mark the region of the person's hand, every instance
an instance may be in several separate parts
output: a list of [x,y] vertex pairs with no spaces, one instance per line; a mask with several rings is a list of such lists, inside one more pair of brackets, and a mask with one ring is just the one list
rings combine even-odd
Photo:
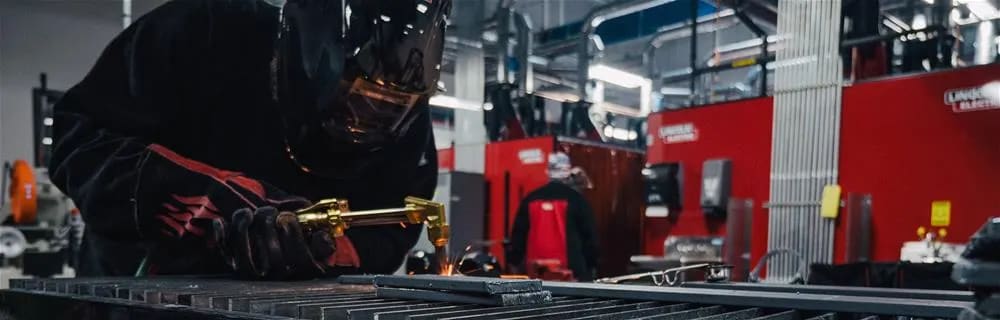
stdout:
[[273,207],[261,207],[254,210],[247,208],[236,211],[232,216],[231,225],[224,236],[233,267],[239,276],[244,278],[281,280],[288,279],[307,279],[319,277],[326,273],[324,262],[335,256],[337,249],[335,240],[330,237],[329,233],[318,230],[309,234],[304,233],[294,213],[285,211],[281,212]]

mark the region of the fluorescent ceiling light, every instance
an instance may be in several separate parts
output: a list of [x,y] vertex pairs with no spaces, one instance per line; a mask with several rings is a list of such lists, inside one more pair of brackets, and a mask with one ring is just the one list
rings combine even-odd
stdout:
[[595,34],[591,35],[591,38],[594,43],[595,47],[598,51],[603,51],[605,50],[605,46],[602,39],[599,35]]
[[903,31],[900,27],[888,21],[884,21],[886,22],[883,22],[883,25],[891,29],[895,32],[898,33],[902,33]]
[[688,96],[692,93],[689,88],[675,87],[662,87],[659,92],[664,95],[675,96]]
[[495,31],[489,30],[484,32],[482,36],[482,40],[490,42],[494,42],[498,41],[498,35]]
[[476,111],[481,111],[483,108],[483,104],[474,102],[467,100],[456,98],[451,96],[439,95],[434,95],[429,100],[429,104],[435,106],[456,109]]
[[605,137],[608,137],[624,141],[631,141],[637,139],[638,135],[636,131],[623,128],[616,128],[609,125],[605,126],[603,132]]
[[927,26],[927,19],[925,15],[921,14],[916,14],[913,18],[911,23],[911,27],[915,30],[925,29]]
[[579,96],[571,93],[562,92],[544,91],[535,91],[534,95],[542,97],[548,99],[561,102],[575,102],[579,101]]
[[589,67],[588,72],[590,79],[600,80],[608,83],[627,88],[636,88],[648,84],[652,81],[647,78],[625,71],[601,64],[599,64]]
[[637,118],[640,118],[645,116],[642,111],[633,107],[630,107],[605,101],[605,102],[594,103],[594,107],[599,108],[598,110],[615,114]]
[[[964,5],[980,20],[987,20],[1000,18],[1000,11],[988,0],[955,0],[955,5]],[[935,0],[923,0],[929,4],[933,4]]]
[[629,134],[629,130],[622,128],[614,128],[613,133],[614,138],[620,140],[627,140]]
[[531,64],[548,65],[549,63],[551,61],[547,58],[539,56],[531,55],[528,60]]
[[990,2],[986,0],[957,0],[956,3],[964,4],[972,13],[982,20],[987,20],[994,19],[1000,17],[1000,13],[994,5]]
[[903,30],[911,30],[910,26],[909,25],[893,15],[891,15],[887,14],[888,15],[885,15],[886,19],[891,23],[895,25]]

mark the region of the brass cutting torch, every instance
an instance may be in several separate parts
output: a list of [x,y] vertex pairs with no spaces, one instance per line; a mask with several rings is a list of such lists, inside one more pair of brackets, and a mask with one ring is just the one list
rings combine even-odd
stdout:
[[351,227],[399,224],[426,224],[429,241],[434,245],[440,268],[445,268],[448,264],[447,246],[450,235],[450,227],[447,222],[445,210],[443,204],[415,197],[406,197],[404,201],[405,207],[359,211],[350,211],[347,199],[328,199],[322,200],[309,207],[296,211],[298,221],[306,232],[328,227],[331,237],[343,236],[345,230]]

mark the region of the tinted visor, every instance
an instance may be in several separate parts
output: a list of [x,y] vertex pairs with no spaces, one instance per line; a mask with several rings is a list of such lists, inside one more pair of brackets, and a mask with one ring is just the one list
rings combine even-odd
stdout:
[[361,77],[357,77],[352,81],[343,81],[339,90],[347,93],[342,100],[334,102],[335,106],[329,109],[322,127],[328,134],[342,141],[349,141],[356,144],[376,146],[393,140],[403,135],[417,113],[414,109],[418,108],[424,95],[399,91],[367,80]]
[[348,52],[344,76],[335,96],[343,98],[333,100],[325,113],[324,130],[333,137],[359,144],[374,145],[390,142],[404,135],[415,114],[427,103],[425,99],[436,92],[444,43],[445,14],[450,6],[450,2],[438,0],[384,1],[351,1],[350,17],[345,42]]
[[349,63],[353,64],[365,79],[396,91],[421,94],[433,94],[437,86],[444,43],[444,31],[447,13],[450,9],[450,1],[436,0],[394,0],[384,1],[362,0],[352,2],[352,11],[347,27],[345,43],[348,49]]

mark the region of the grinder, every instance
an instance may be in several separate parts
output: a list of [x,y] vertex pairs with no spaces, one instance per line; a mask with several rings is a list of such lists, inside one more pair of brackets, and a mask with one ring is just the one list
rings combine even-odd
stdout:
[[445,210],[443,204],[415,197],[408,197],[404,199],[405,207],[359,211],[350,211],[348,201],[344,199],[328,199],[322,200],[311,206],[297,211],[296,216],[306,232],[327,228],[333,237],[343,236],[346,229],[359,226],[388,225],[402,223],[411,224],[426,224],[428,238],[435,248],[439,267],[448,265],[447,245],[450,237],[450,227],[447,222]]

